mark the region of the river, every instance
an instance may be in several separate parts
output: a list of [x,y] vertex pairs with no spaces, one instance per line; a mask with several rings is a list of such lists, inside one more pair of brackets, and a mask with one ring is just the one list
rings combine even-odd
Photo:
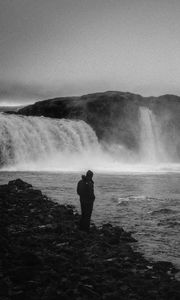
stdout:
[[[96,173],[94,177],[96,199],[92,219],[98,226],[107,222],[122,226],[127,230],[132,231],[134,236],[138,241],[136,248],[144,253],[146,257],[155,260],[164,260],[172,262],[180,269],[180,257],[179,253],[180,247],[180,177],[180,173],[172,173],[165,172],[163,173],[140,173],[106,174]],[[82,173],[72,172],[14,172],[4,171],[0,173],[0,184],[5,184],[10,180],[20,178],[30,183],[35,187],[41,189],[43,193],[52,198],[51,199],[60,203],[73,204],[79,212],[79,200],[76,191],[76,185]]]

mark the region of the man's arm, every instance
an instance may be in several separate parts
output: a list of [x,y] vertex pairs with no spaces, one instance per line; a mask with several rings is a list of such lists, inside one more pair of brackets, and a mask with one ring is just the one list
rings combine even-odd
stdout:
[[77,193],[80,197],[80,182],[78,182],[77,187]]
[[95,200],[94,189],[94,183],[93,182],[89,182],[88,186],[89,192],[89,198],[93,200],[94,201]]

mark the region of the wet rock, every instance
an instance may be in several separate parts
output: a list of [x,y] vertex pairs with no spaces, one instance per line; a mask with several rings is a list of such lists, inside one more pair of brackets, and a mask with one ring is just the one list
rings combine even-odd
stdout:
[[22,265],[22,266],[15,267],[9,271],[10,278],[14,283],[19,285],[24,283],[34,278],[36,271],[34,268],[35,267],[25,266]]
[[78,230],[78,225],[79,216],[72,206],[59,205],[51,201],[39,191],[34,189],[29,185],[20,180],[15,180],[6,185],[0,186],[0,211],[1,215],[0,222],[1,233],[0,238],[1,247],[0,266],[0,297],[4,300],[25,300],[60,300],[74,300],[131,299],[151,300],[156,299],[179,299],[180,291],[180,283],[174,279],[176,270],[170,263],[164,262],[149,263],[141,254],[133,251],[131,244],[134,240],[131,233],[125,232],[123,228],[115,227],[110,224],[105,224],[99,229],[93,223],[89,234]]
[[37,266],[41,266],[42,264],[42,262],[38,255],[37,255],[34,253],[29,251],[25,251],[25,252],[20,253],[19,258],[22,262],[23,265],[29,266],[33,266],[33,267]]
[[8,295],[9,291],[9,286],[7,282],[4,278],[0,278],[0,297],[4,297]]
[[32,188],[32,185],[28,183],[27,183],[20,179],[16,179],[16,180],[9,181],[8,186],[10,189],[13,188],[15,188],[19,190],[24,190],[30,188]]
[[153,269],[156,271],[165,272],[169,272],[167,271],[174,270],[175,272],[175,269],[173,265],[172,264],[172,263],[164,261],[157,261],[159,262],[155,262],[153,266]]

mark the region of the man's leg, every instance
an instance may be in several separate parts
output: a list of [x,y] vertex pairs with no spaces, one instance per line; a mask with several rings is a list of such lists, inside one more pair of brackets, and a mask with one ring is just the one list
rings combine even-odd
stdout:
[[79,225],[80,230],[86,230],[86,210],[85,199],[81,199],[80,201],[81,205],[81,214],[80,223],[80,227]]
[[86,217],[85,215],[86,219],[86,231],[89,231],[91,218],[93,207],[93,201],[91,201],[87,203],[86,208]]

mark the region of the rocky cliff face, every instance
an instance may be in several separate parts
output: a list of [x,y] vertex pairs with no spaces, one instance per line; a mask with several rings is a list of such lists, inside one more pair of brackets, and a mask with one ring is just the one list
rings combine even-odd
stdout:
[[95,131],[99,139],[113,143],[120,142],[130,149],[138,148],[140,131],[139,112],[139,108],[142,106],[146,106],[162,121],[164,130],[168,132],[168,134],[172,135],[172,131],[175,137],[180,130],[179,117],[180,119],[180,97],[171,95],[166,95],[158,97],[144,97],[135,94],[112,91],[90,94],[79,97],[63,97],[37,102],[35,104],[27,106],[19,110],[18,113],[25,115],[44,116],[54,118],[60,118],[81,119],[90,124]]

